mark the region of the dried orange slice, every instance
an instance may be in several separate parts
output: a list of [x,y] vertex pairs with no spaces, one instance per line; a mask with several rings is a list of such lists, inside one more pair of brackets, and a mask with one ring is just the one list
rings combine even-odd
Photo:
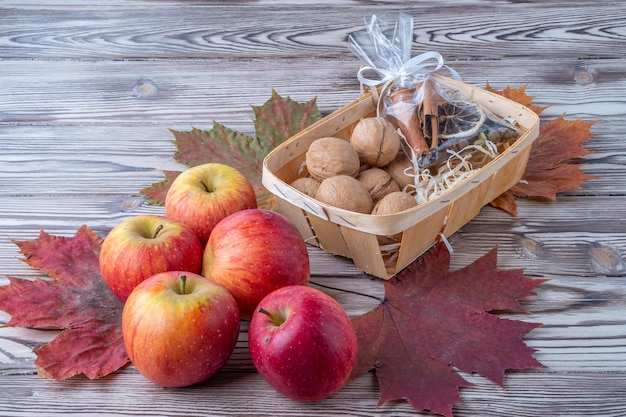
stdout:
[[485,122],[486,118],[485,112],[475,103],[464,101],[454,101],[450,102],[444,101],[439,103],[437,108],[438,114],[438,129],[439,127],[438,137],[443,140],[457,138],[470,137],[476,134]]

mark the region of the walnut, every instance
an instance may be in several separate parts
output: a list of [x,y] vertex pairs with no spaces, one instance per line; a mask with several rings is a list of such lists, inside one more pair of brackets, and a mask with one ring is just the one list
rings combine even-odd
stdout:
[[319,181],[311,177],[301,177],[293,181],[290,185],[299,191],[311,197],[315,198],[316,192],[319,187],[320,183]]
[[398,213],[416,206],[418,204],[415,198],[409,194],[401,191],[397,191],[389,194],[382,198],[374,207],[371,214],[376,215],[385,215]]
[[374,203],[376,203],[386,195],[392,192],[400,191],[400,187],[387,171],[380,168],[370,168],[363,171],[357,176],[357,180],[361,182],[369,192]]
[[337,175],[326,179],[322,181],[319,187],[315,198],[320,201],[335,207],[355,212],[367,214],[371,212],[373,206],[373,202],[367,189],[355,178],[347,175]]
[[398,184],[402,190],[409,184],[414,184],[414,180],[415,180],[413,176],[414,168],[412,163],[406,155],[402,152],[398,152],[397,156],[384,168]]
[[[386,215],[398,213],[416,206],[418,204],[415,198],[409,194],[401,191],[391,193],[382,198],[374,207],[371,213],[373,215]],[[400,243],[402,239],[402,232],[394,235],[382,236],[377,236],[378,243],[382,246]]]
[[339,138],[331,137],[324,137],[316,140],[312,143],[306,153],[306,166],[311,176],[317,180],[322,181],[327,178],[338,175],[346,175],[354,177],[358,174],[360,167],[360,161],[358,155],[350,143]]
[[363,119],[357,123],[351,135],[350,142],[358,154],[361,161],[369,165],[380,167],[385,166],[393,160],[397,154],[400,148],[400,136],[393,125],[385,119],[380,117],[371,117]]

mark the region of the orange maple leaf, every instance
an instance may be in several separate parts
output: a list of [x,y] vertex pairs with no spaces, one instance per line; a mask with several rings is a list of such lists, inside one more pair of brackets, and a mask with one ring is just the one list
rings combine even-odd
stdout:
[[514,101],[527,107],[538,115],[540,115],[548,106],[539,106],[532,103],[535,97],[536,96],[530,96],[526,94],[526,85],[518,88],[507,87],[502,90],[497,90],[491,87],[492,86],[487,82],[485,90],[493,93],[498,94],[506,98]]
[[[556,119],[541,123],[539,135],[533,144],[525,172],[520,183],[516,185],[495,199],[489,204],[504,210],[513,215],[517,214],[516,198],[540,199],[556,201],[558,193],[580,189],[583,182],[596,178],[581,171],[581,164],[579,159],[591,152],[584,147],[585,142],[594,136],[589,130],[596,122],[586,122],[579,120],[568,120],[562,115]],[[525,86],[517,89],[508,87],[501,91],[494,90],[487,83],[486,90],[499,94],[526,106],[538,114],[542,113],[548,106],[541,107],[532,104],[534,97],[526,95]]]

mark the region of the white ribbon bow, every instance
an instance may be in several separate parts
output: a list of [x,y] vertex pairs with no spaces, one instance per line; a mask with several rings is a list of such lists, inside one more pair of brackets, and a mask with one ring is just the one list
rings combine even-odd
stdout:
[[[399,79],[399,86],[406,87],[413,86],[424,80],[428,74],[435,72],[444,67],[449,70],[453,78],[461,80],[460,75],[454,70],[444,64],[444,59],[438,52],[430,51],[410,58],[413,32],[413,18],[406,14],[400,13],[392,25],[392,16],[372,16],[370,23],[366,25],[366,31],[351,33],[348,38],[349,49],[366,63],[357,73],[357,78],[361,84],[371,87],[383,86],[378,99],[377,113],[380,113],[380,105],[388,90],[395,81]],[[365,73],[374,73],[374,76],[369,76]]]
[[[383,86],[379,95],[376,110],[377,116],[380,116],[381,105],[388,89],[389,89],[394,81],[400,79],[400,85],[404,85],[404,81],[408,79],[412,80],[414,84],[422,80],[429,74],[435,72],[444,67],[449,70],[454,79],[461,81],[460,75],[453,69],[445,65],[443,58],[438,52],[430,51],[416,56],[403,63],[399,68],[392,70],[368,65],[361,67],[357,74],[357,79],[364,85],[372,87],[376,87],[382,84]],[[372,71],[378,74],[380,78],[369,78],[363,73]]]
[[[405,62],[397,69],[378,68],[368,65],[361,67],[357,74],[358,79],[363,85],[372,86],[385,85],[384,90],[391,83],[398,79],[403,80],[407,78],[414,78],[418,79],[430,73],[435,72],[445,66],[450,71],[454,78],[460,80],[460,76],[456,71],[449,67],[444,65],[444,58],[437,52],[432,51],[423,53],[412,58]],[[372,78],[368,77],[363,73],[372,71],[380,75],[380,78]]]

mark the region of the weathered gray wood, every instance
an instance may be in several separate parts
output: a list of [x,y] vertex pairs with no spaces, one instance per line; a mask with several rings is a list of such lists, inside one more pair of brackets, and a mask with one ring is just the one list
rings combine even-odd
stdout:
[[[201,129],[211,129],[209,109],[205,118],[199,123],[171,122],[160,122],[155,119],[147,119],[146,123],[112,124],[30,125],[9,125],[0,129],[0,173],[5,180],[0,183],[0,192],[13,195],[26,194],[49,194],[51,189],[56,192],[81,193],[87,185],[92,192],[134,194],[140,189],[162,179],[161,170],[183,170],[185,166],[174,161],[173,156],[177,148],[171,143],[175,138],[167,128],[186,132],[195,126]],[[622,118],[611,118],[596,115],[593,120],[598,120],[590,131],[596,136],[585,144],[593,153],[584,158],[582,169],[597,179],[583,184],[582,190],[573,190],[570,194],[583,195],[596,194],[613,195],[626,193],[626,154],[623,149],[622,132],[626,131],[626,121]],[[227,126],[247,134],[253,135],[252,111],[248,108],[240,114],[222,119]],[[24,173],[40,170],[42,166],[55,167],[59,171],[53,175],[31,178]],[[106,172],[119,178],[111,191],[111,184],[97,181],[98,176]],[[63,150],[59,150],[54,144],[63,143]],[[565,115],[567,120],[575,120],[576,116]],[[544,120],[550,120],[557,116],[546,116]],[[25,186],[29,193],[24,193]]]
[[[355,75],[361,63],[351,58],[338,64],[332,60],[311,61],[307,60],[193,61],[101,61],[57,61],[5,60],[0,67],[0,98],[4,106],[0,111],[0,122],[49,124],[60,123],[87,123],[91,124],[114,123],[184,123],[208,125],[212,119],[224,123],[251,119],[250,105],[260,105],[270,97],[272,88],[282,95],[301,101],[307,101],[317,97],[320,110],[327,113],[359,97],[359,86]],[[550,106],[543,115],[554,117],[563,114],[590,120],[619,118],[626,105],[624,84],[611,81],[625,77],[625,59],[586,61],[532,59],[521,61],[453,61],[449,62],[468,82],[483,87],[488,83],[499,90],[508,86],[516,88],[527,85],[527,93],[535,98],[535,104]],[[55,85],[60,83],[64,88],[48,90],[42,89],[42,85]],[[590,78],[584,82],[577,80],[581,71]],[[263,74],[263,82],[259,82],[259,74]]]
[[[225,372],[193,389],[162,390],[153,386],[131,372],[109,377],[95,385],[79,379],[56,383],[31,376],[14,376],[0,378],[0,389],[10,401],[3,401],[3,415],[23,415],[28,412],[33,415],[64,416],[76,411],[85,416],[101,415],[105,409],[108,415],[128,416],[259,415],[289,415],[328,416],[330,411],[334,416],[377,416],[381,415],[414,416],[433,415],[413,411],[408,404],[395,402],[376,407],[378,397],[375,379],[370,373],[352,382],[334,396],[319,403],[303,404],[284,399],[270,389],[256,373],[233,373]],[[547,372],[532,373],[516,372],[505,380],[505,390],[479,378],[468,378],[476,385],[461,390],[465,402],[453,408],[454,415],[517,417],[521,414],[528,417],[587,415],[591,416],[618,417],[626,413],[624,398],[626,386],[619,375],[608,373],[599,378],[597,373],[558,374]],[[580,389],[572,392],[572,386]]]
[[[500,268],[524,268],[526,275],[548,279],[523,304],[530,313],[503,316],[544,324],[524,338],[547,368],[507,373],[504,390],[476,375],[463,375],[477,385],[461,390],[464,403],[454,407],[454,416],[622,416],[626,414],[626,195],[626,58],[626,3],[579,0],[515,2],[485,0],[439,1],[279,0],[237,1],[64,0],[52,3],[40,0],[4,0],[0,6],[0,285],[7,284],[7,276],[46,279],[42,273],[24,264],[13,240],[34,240],[41,230],[69,237],[84,223],[103,236],[120,220],[141,213],[163,213],[163,207],[148,206],[138,190],[162,179],[161,170],[184,170],[172,157],[175,150],[169,130],[210,129],[213,120],[250,135],[254,133],[252,105],[262,105],[273,90],[302,102],[315,98],[324,115],[358,97],[359,87],[355,74],[361,64],[347,49],[347,36],[374,13],[406,11],[416,18],[414,53],[437,49],[466,81],[483,87],[488,82],[495,88],[526,86],[535,104],[551,106],[541,114],[544,122],[560,115],[595,123],[582,169],[598,178],[560,196],[557,202],[518,201],[519,211],[517,218],[489,207],[449,239],[454,250],[450,268],[459,270],[497,245]],[[57,383],[35,376],[33,349],[49,341],[57,332],[0,326],[0,414],[8,416],[101,415],[399,415],[422,415],[400,400],[377,408],[378,388],[372,372],[356,380],[327,401],[303,405],[282,398],[266,385],[254,370],[246,346],[246,322],[233,356],[220,375],[193,388],[160,390],[140,376],[132,365],[98,382],[79,378]],[[353,290],[382,298],[383,283],[358,271],[350,261],[311,247],[312,281],[337,298],[353,317],[377,306],[378,300],[349,292]],[[0,325],[10,316],[0,311]]]
[[[148,13],[135,5],[94,5],[82,7],[38,4],[27,6],[2,6],[3,21],[20,23],[6,26],[0,38],[1,56],[12,58],[16,56],[63,58],[183,58],[220,59],[233,56],[239,59],[310,57],[343,59],[347,54],[343,44],[349,33],[363,28],[364,19],[383,11],[379,6],[358,4],[354,2],[331,3],[332,11],[322,5],[303,16],[303,5],[291,3],[258,5],[246,3],[238,6],[235,18],[231,7],[220,4],[189,7],[166,4],[150,4]],[[608,2],[597,8],[597,2],[559,2],[529,3],[429,1],[419,2],[389,3],[384,12],[405,12],[414,16],[416,23],[416,47],[421,50],[435,49],[450,57],[471,58],[540,57],[618,57],[626,44],[623,28],[625,23],[626,7],[622,2]],[[42,33],[40,24],[45,20],[50,28]]]

